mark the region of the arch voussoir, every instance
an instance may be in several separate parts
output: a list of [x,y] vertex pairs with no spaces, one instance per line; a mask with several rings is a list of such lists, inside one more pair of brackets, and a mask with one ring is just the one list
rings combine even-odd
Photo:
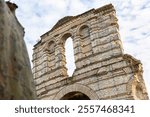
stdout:
[[76,83],[76,84],[69,85],[65,87],[61,90],[55,95],[54,100],[59,100],[65,95],[72,92],[80,92],[88,96],[90,98],[88,99],[94,100],[98,100],[99,99],[96,93],[90,88],[84,85]]

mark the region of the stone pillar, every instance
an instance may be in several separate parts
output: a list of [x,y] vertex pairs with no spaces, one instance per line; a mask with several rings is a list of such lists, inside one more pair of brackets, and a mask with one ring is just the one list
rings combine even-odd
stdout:
[[98,24],[96,18],[96,17],[90,20],[92,21],[90,21],[91,25],[90,36],[92,46],[93,52],[97,51],[95,49],[97,48],[93,48],[96,46],[96,39],[98,39],[98,33],[99,29],[98,28]]
[[[75,59],[75,63],[77,63],[83,56],[82,47],[81,40],[79,35],[75,35],[77,36],[74,36],[74,51]],[[75,66],[78,67],[78,65]]]
[[32,75],[31,68],[27,51],[25,43],[23,39],[24,35],[24,29],[20,24],[16,18],[14,17],[14,13],[12,13],[12,8],[11,10],[10,6],[16,6],[13,2],[11,5],[10,1],[8,6],[4,1],[5,0],[0,0],[0,99],[34,99],[36,98],[34,85],[33,83],[33,79]]
[[64,47],[62,43],[60,43],[56,44],[55,58],[56,68],[57,69],[62,69],[57,73],[64,76],[67,76],[67,68],[65,67],[66,63],[64,51]]

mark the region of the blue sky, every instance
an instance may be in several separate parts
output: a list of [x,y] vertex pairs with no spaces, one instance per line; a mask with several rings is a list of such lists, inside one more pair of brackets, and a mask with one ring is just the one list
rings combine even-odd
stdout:
[[40,39],[40,35],[50,30],[55,23],[60,19],[65,16],[72,15],[76,15],[84,12],[90,9],[94,8],[98,8],[104,5],[111,3],[113,4],[116,10],[117,16],[119,20],[118,22],[120,27],[121,40],[122,40],[124,48],[124,52],[130,54],[141,61],[143,63],[144,73],[144,77],[148,91],[150,92],[150,77],[149,79],[150,73],[150,31],[150,0],[31,0],[11,0],[11,1],[16,3],[19,7],[16,12],[16,14],[18,18],[21,23],[25,28],[25,40],[28,50],[30,58],[31,60],[32,58],[32,53],[33,45]]

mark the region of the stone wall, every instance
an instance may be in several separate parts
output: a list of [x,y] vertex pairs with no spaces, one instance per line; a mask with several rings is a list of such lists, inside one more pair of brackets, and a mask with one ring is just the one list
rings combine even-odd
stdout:
[[[142,66],[141,62],[137,60],[130,55],[124,54],[122,44],[119,33],[119,27],[117,21],[116,12],[112,4],[110,4],[97,9],[92,9],[82,14],[75,16],[68,16],[61,19],[52,29],[41,36],[41,40],[34,46],[33,61],[33,73],[36,86],[37,94],[39,99],[64,99],[63,97],[68,94],[72,94],[74,92],[79,92],[84,94],[90,98],[88,99],[148,99],[148,98],[144,82],[142,76]],[[68,77],[67,73],[65,53],[65,49],[64,47],[67,37],[72,37],[73,43],[74,53],[76,68],[72,76],[73,77]]]
[[0,99],[36,99],[35,88],[33,83],[33,79],[32,75],[31,68],[27,51],[25,43],[23,39],[24,35],[24,29],[18,21],[15,15],[15,10],[17,7],[17,5],[13,3],[9,2],[5,3],[4,0],[0,0]]

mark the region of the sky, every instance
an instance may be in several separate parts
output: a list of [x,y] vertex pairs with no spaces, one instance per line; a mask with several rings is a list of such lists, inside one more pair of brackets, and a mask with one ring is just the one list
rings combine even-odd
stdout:
[[82,13],[93,8],[95,8],[95,9],[107,4],[112,3],[115,7],[119,25],[121,37],[122,43],[123,41],[124,52],[129,54],[142,61],[144,71],[143,75],[146,85],[147,89],[150,95],[150,77],[149,79],[150,73],[150,19],[150,0],[31,0],[9,0],[17,4],[19,8],[16,10],[16,14],[18,19],[25,29],[25,36],[24,40],[25,40],[30,58],[31,61],[32,59],[32,53],[33,45],[35,45],[40,38],[41,35],[48,31],[54,26],[57,21],[65,16],[73,15],[77,15]]

